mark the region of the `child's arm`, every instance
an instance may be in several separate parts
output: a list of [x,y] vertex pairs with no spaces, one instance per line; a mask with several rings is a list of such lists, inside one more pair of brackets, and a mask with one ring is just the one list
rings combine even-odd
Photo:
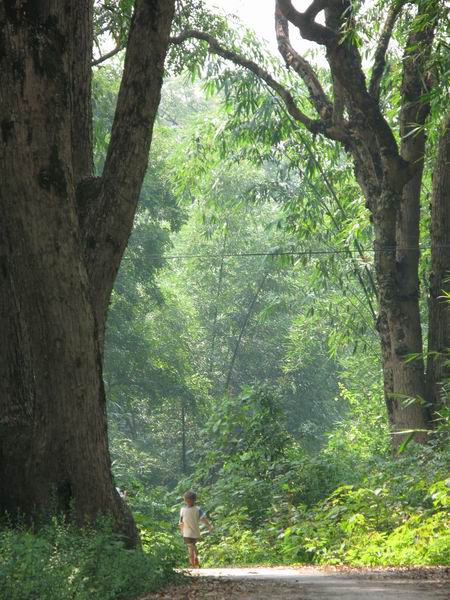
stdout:
[[183,535],[184,526],[183,517],[183,513],[182,508],[180,512],[179,522],[178,524],[181,535]]
[[213,527],[213,526],[206,516],[202,516],[200,520],[208,527],[209,531],[212,531]]

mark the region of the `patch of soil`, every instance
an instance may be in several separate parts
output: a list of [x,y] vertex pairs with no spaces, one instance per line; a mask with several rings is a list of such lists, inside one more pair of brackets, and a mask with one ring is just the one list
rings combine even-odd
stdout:
[[195,578],[188,584],[169,588],[163,591],[147,595],[139,600],[230,600],[234,599],[251,600],[272,600],[276,599],[285,600],[292,600],[292,585],[287,583],[268,581],[234,581],[211,578]]
[[435,566],[413,567],[352,567],[339,565],[341,566],[312,567],[327,573],[340,573],[350,575],[354,577],[362,576],[366,579],[386,579],[391,578],[400,579],[423,580],[450,581],[450,566]]
[[[225,569],[224,577],[220,577],[220,570],[215,571],[213,576],[206,571],[191,571],[189,579],[181,580],[179,585],[171,586],[158,592],[147,595],[139,600],[299,600],[303,598],[334,598],[341,600],[347,599],[347,590],[353,590],[351,597],[383,599],[397,597],[393,590],[403,591],[401,598],[410,597],[428,599],[437,599],[450,598],[446,593],[450,575],[450,567],[394,568],[354,568],[338,566],[334,567],[303,567],[299,567],[298,579],[294,574],[294,579],[290,581],[284,578],[284,567],[277,567],[272,578],[268,568],[234,569]],[[373,581],[381,581],[378,585],[383,587],[376,590],[374,595]],[[259,571],[264,575],[265,579],[251,577]],[[332,592],[329,588],[323,596],[324,585],[329,587],[333,581]],[[341,591],[337,590],[336,583],[341,583]],[[371,588],[372,592],[368,596],[365,592]],[[292,572],[293,567],[285,569]],[[388,591],[386,596],[382,590]]]

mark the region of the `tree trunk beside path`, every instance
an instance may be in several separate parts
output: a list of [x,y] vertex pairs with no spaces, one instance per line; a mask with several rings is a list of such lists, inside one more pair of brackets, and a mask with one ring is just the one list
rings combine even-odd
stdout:
[[147,164],[153,124],[159,101],[163,67],[175,2],[137,0],[129,37],[125,68],[106,166],[99,180],[92,179],[92,127],[90,109],[90,65],[92,53],[92,8],[90,2],[28,2],[4,3],[0,8],[0,171],[1,175],[0,198],[0,326],[2,334],[0,356],[0,513],[33,518],[59,511],[74,515],[80,524],[104,514],[111,514],[131,546],[137,542],[137,533],[131,514],[116,492],[111,474],[102,372],[103,337],[108,303],[119,264],[130,233],[140,188]]

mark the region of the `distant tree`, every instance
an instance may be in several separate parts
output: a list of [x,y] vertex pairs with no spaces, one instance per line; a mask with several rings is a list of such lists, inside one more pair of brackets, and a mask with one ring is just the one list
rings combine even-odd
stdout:
[[[373,227],[378,308],[377,325],[382,351],[385,399],[392,430],[396,432],[415,430],[415,441],[427,441],[426,431],[445,399],[441,384],[448,373],[448,363],[445,354],[450,344],[450,323],[443,297],[448,291],[448,272],[450,268],[450,221],[447,207],[450,164],[448,160],[449,132],[448,120],[444,120],[433,182],[430,236],[431,244],[431,263],[429,305],[428,365],[426,370],[420,308],[419,263],[420,207],[424,186],[423,171],[429,133],[429,115],[434,103],[441,112],[433,121],[439,128],[446,105],[438,102],[439,91],[445,84],[446,68],[441,56],[443,28],[447,17],[444,2],[439,0],[395,1],[381,4],[385,20],[374,47],[365,32],[378,21],[379,13],[365,24],[350,0],[314,0],[304,12],[297,11],[290,0],[275,0],[275,27],[279,50],[289,73],[282,73],[264,63],[260,50],[255,49],[256,60],[238,51],[241,44],[224,28],[185,29],[171,40],[175,45],[197,38],[201,43],[197,49],[190,47],[201,63],[209,52],[219,56],[250,72],[281,100],[291,119],[306,131],[339,144],[353,162],[354,175],[364,196]],[[303,39],[311,41],[324,48],[329,68],[325,76],[294,48],[289,36],[289,25],[294,25]],[[397,26],[397,40],[404,50],[400,77],[387,77],[388,44]],[[398,103],[385,97],[392,86],[398,96],[399,111],[392,117],[388,112]],[[372,67],[367,71],[362,58],[372,55]],[[394,445],[400,444],[405,435],[393,435]],[[315,21],[322,12],[324,16],[324,24]],[[246,106],[253,106],[250,90]]]
[[1,128],[0,321],[2,340],[0,347],[0,512],[30,517],[54,510],[73,511],[78,523],[95,519],[101,512],[112,515],[131,545],[138,540],[133,518],[116,491],[111,475],[106,426],[105,396],[102,378],[102,359],[106,318],[113,285],[131,229],[149,152],[153,125],[159,102],[165,57],[175,0],[139,0],[126,4],[134,9],[126,42],[125,64],[106,156],[101,176],[93,177],[91,90],[94,3],[90,0],[53,2],[17,0],[0,6],[0,114]]

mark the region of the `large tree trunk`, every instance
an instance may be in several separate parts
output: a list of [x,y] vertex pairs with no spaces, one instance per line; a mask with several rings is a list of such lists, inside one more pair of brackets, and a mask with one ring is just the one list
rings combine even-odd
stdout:
[[64,40],[70,24],[64,12],[38,6],[35,12],[26,12],[24,21],[19,20],[19,13],[3,14],[4,42],[9,51],[2,55],[1,75],[3,130],[1,160],[2,183],[0,193],[2,210],[1,231],[2,283],[0,290],[3,323],[7,323],[8,338],[2,341],[1,382],[2,449],[0,505],[14,516],[19,511],[28,515],[48,511],[50,506],[68,511],[72,507],[79,521],[94,518],[101,511],[126,515],[112,483],[107,445],[105,404],[95,320],[89,298],[89,288],[75,209],[72,160],[72,124],[69,110],[70,88],[68,84],[69,62]]
[[67,36],[70,86],[72,164],[74,181],[77,186],[80,181],[93,175],[92,102],[91,96],[93,29],[93,0],[78,0],[70,3],[70,17]]
[[[123,181],[110,181],[111,171],[105,170],[99,186],[92,188],[89,198],[101,212],[76,201],[76,185],[92,174],[90,109],[89,104],[92,12],[89,2],[9,2],[0,8],[0,324],[3,342],[0,344],[0,512],[8,511],[14,519],[20,513],[31,518],[58,510],[70,511],[79,523],[94,520],[101,513],[112,515],[130,544],[135,544],[138,536],[129,510],[118,496],[111,476],[101,356],[106,311],[115,275],[130,232],[140,187],[147,162],[152,127],[159,99],[163,66],[174,2],[137,0],[122,88],[128,88],[127,103],[119,99],[115,128],[119,130],[121,117],[128,129],[128,137],[114,135],[110,153],[120,155],[129,172]],[[107,190],[110,199],[92,191]],[[97,254],[94,256],[91,247],[96,244]],[[117,162],[111,168],[117,176]],[[145,88],[145,94],[132,93]]]
[[[402,210],[406,197],[418,203],[419,199],[414,193],[418,191],[417,181],[413,184],[409,181],[402,183],[402,174],[389,173],[383,166],[383,158],[376,137],[369,131],[361,130],[352,145],[356,176],[366,199],[366,203],[372,215],[374,235],[375,264],[379,313],[377,324],[381,345],[385,402],[392,433],[392,445],[395,450],[407,435],[397,432],[417,430],[414,440],[425,443],[428,420],[423,405],[426,390],[422,356],[422,342],[418,296],[418,251],[406,251],[406,237],[417,248],[418,225],[412,215],[418,215],[415,207]],[[418,355],[414,361],[406,360],[411,355]]]
[[449,363],[450,341],[450,184],[450,113],[445,120],[443,132],[440,139],[433,180],[431,226],[432,252],[432,260],[430,277],[428,359],[427,372],[427,378],[430,391],[430,399],[432,407],[432,416],[435,417],[440,408],[448,402],[448,394],[443,387],[450,375]]
[[[427,416],[422,406],[426,389],[422,353],[422,340],[419,305],[418,250],[409,251],[410,247],[417,248],[419,236],[419,205],[425,138],[423,134],[402,141],[400,152],[392,132],[382,114],[377,100],[367,90],[358,52],[353,48],[338,43],[327,46],[327,59],[338,86],[334,85],[335,104],[346,103],[352,130],[349,147],[354,159],[356,175],[372,215],[375,241],[375,261],[379,306],[378,327],[382,351],[385,398],[393,436],[394,450],[405,436],[397,432],[416,430],[415,441],[426,442]],[[415,49],[404,60],[403,103],[401,125],[403,135],[409,134],[413,123],[423,123],[428,109],[419,108],[420,95],[422,91],[420,66],[415,61],[419,50]],[[325,11],[325,21],[330,30],[338,31],[345,22],[345,2],[328,2]],[[408,360],[409,355],[418,355],[415,361]],[[433,32],[426,29],[431,40]]]
[[[424,430],[428,429],[427,394],[423,354],[423,343],[419,300],[420,296],[419,277],[420,206],[426,137],[424,125],[429,112],[429,102],[423,99],[427,91],[426,72],[434,34],[434,20],[430,19],[427,27],[412,32],[408,39],[403,60],[402,103],[400,118],[400,156],[410,164],[411,176],[405,184],[399,197],[396,214],[383,218],[394,218],[396,225],[395,238],[389,242],[395,245],[394,282],[395,292],[389,295],[395,302],[393,322],[390,328],[393,368],[393,396],[391,420],[394,431],[415,429]],[[427,439],[426,431],[417,431],[414,440],[425,443]],[[402,437],[397,434],[394,438],[394,448]]]
[[385,392],[389,395],[386,400],[393,438],[394,450],[407,434],[398,434],[397,432],[416,430],[415,440],[421,442],[426,441],[427,418],[422,402],[425,395],[425,385],[422,359],[407,360],[408,356],[422,352],[420,329],[420,321],[415,314],[417,297],[406,295],[401,273],[402,265],[397,259],[396,224],[396,217],[400,204],[400,196],[398,192],[386,189],[376,201],[377,208],[374,213],[375,255],[380,313],[380,324],[379,329],[383,355],[383,364],[385,379]]

